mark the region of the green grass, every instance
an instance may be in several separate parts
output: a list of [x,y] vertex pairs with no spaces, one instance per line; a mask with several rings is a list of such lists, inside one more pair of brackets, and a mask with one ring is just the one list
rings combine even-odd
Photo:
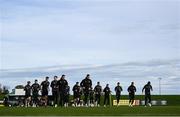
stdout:
[[[113,107],[105,107],[107,108],[101,107],[96,107],[92,108],[80,107],[76,108],[72,107],[65,108],[57,107],[59,108],[47,107],[48,108],[42,107],[36,108],[12,107],[0,107],[0,116],[127,116],[125,115],[132,116],[180,116],[180,95],[163,95],[159,96],[157,95],[153,95],[152,98],[154,100],[166,100],[168,101],[168,105],[166,106],[156,106],[150,107],[138,106],[132,107],[132,108],[127,106]],[[135,99],[144,99],[144,96],[140,95],[136,95]],[[120,98],[123,99],[128,99],[128,95],[124,95]],[[101,102],[103,102],[103,96],[101,99]],[[114,95],[113,97],[112,95],[112,99],[115,99]],[[0,96],[0,97],[4,97],[2,96],[4,95]]]
[[7,107],[1,107],[0,110],[0,115],[3,116],[53,116],[95,116],[127,116],[125,115],[132,116],[150,116],[148,115],[155,116],[180,116],[180,106],[162,106],[146,107],[140,106],[132,107],[122,106],[120,107],[105,107],[107,108],[101,107],[95,107],[91,108],[81,107],[76,108],[72,107],[66,108],[57,107],[59,108],[47,107],[32,108],[14,107],[9,108]]

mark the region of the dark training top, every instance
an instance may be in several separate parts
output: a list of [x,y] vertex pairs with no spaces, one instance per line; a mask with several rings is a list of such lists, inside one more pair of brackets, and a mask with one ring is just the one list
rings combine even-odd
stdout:
[[70,93],[69,94],[70,88],[67,84],[66,87],[64,89],[64,95],[69,95]]
[[128,90],[129,94],[130,94],[134,95],[136,91],[136,87],[134,85],[130,85],[128,88]]
[[91,89],[92,83],[91,79],[85,78],[85,80],[84,78],[80,84],[80,86],[86,88],[84,89],[89,90],[90,87]]
[[96,85],[94,89],[95,94],[101,94],[102,91],[102,87],[100,85]]
[[58,91],[59,87],[58,85],[58,81],[57,80],[53,80],[51,83],[52,92]]
[[143,88],[142,91],[142,93],[144,89],[145,91],[145,95],[150,95],[151,94],[152,86],[150,84],[146,84]]
[[91,88],[89,95],[91,99],[94,98],[94,92]]
[[44,91],[48,91],[49,85],[50,84],[49,81],[43,81],[41,84],[43,92]]
[[111,92],[109,87],[105,87],[103,91],[105,94],[105,95],[109,95],[110,93]]
[[122,87],[120,86],[116,86],[115,89],[116,95],[120,95],[121,93],[121,91],[123,91]]
[[67,80],[63,79],[61,79],[58,81],[59,91],[62,92],[63,92],[66,87],[67,85],[68,87],[68,83]]
[[81,90],[79,85],[74,85],[73,90],[74,95],[80,95],[81,94]]
[[34,83],[32,86],[32,92],[34,93],[38,93],[40,89],[40,85],[38,83]]
[[31,87],[28,83],[24,88],[25,94],[26,96],[30,96],[31,94]]

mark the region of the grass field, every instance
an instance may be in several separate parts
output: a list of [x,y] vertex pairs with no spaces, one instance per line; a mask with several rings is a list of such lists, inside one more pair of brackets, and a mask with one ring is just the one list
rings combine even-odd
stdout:
[[[122,106],[116,107],[117,106],[109,107],[105,107],[107,108],[101,107],[92,107],[86,108],[88,107],[79,107],[77,108],[73,107],[63,108],[59,107],[55,108],[51,107],[42,107],[34,108],[32,107],[28,108],[20,107],[0,107],[0,116],[127,116],[125,115],[130,116],[180,116],[180,95],[163,95],[159,96],[157,95],[153,95],[152,98],[154,100],[166,100],[168,101],[168,105],[166,106],[154,106],[150,107],[138,106],[130,107],[126,106]],[[145,98],[141,95],[138,95],[137,94],[136,99],[142,99]],[[122,99],[127,99],[127,96],[125,95],[120,98]],[[112,100],[113,99],[116,97],[112,96]]]
[[3,116],[44,116],[127,116],[125,115],[132,116],[173,116],[180,116],[180,106],[162,106],[146,107],[140,106],[132,107],[123,106],[119,107],[105,107],[107,108],[101,107],[95,107],[91,108],[81,107],[76,108],[72,107],[66,108],[59,108],[61,107],[56,108],[50,107],[32,108],[12,107],[13,108],[1,107],[0,110],[0,115]]

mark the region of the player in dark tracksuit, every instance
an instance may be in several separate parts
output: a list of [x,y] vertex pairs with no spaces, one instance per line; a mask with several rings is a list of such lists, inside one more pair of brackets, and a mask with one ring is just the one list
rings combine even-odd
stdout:
[[[109,84],[107,84],[103,91],[104,93],[104,107],[106,107],[106,105],[110,105],[110,95],[111,91],[109,87]],[[106,102],[107,102],[107,103],[106,104]]]
[[30,106],[31,98],[31,90],[30,81],[28,81],[26,86],[24,87],[25,95],[25,107],[29,107]]
[[32,88],[32,94],[33,100],[33,104],[37,107],[39,103],[39,98],[38,100],[39,95],[40,85],[38,84],[38,80],[35,80],[35,83],[31,86]]
[[129,106],[133,107],[131,106],[133,106],[135,96],[136,88],[134,85],[134,82],[131,82],[131,84],[128,88],[127,91],[128,89],[129,95]]
[[57,107],[58,101],[58,96],[59,94],[58,93],[59,89],[58,82],[57,78],[59,77],[55,76],[54,75],[54,79],[51,83],[52,92],[53,102],[53,106]]
[[91,88],[89,93],[90,97],[90,106],[94,106],[94,91],[92,87]]
[[151,105],[151,91],[153,91],[153,89],[149,80],[148,83],[143,87],[142,92],[142,94],[145,89],[145,105],[146,107],[148,103],[150,107]]
[[64,106],[67,107],[68,107],[69,102],[70,88],[67,84],[64,90]]
[[68,87],[68,83],[66,79],[65,81],[65,75],[62,75],[60,80],[58,82],[59,89],[59,93],[60,97],[59,95],[60,99],[59,102],[60,106],[64,106],[64,102],[65,104],[64,100],[65,94],[64,96],[64,91],[66,87],[67,85]]
[[90,76],[91,75],[87,74],[86,78],[81,81],[80,85],[83,89],[84,97],[84,102],[85,106],[88,106],[88,103],[89,91],[92,86],[92,82],[90,78]]
[[123,91],[122,87],[121,87],[119,82],[118,82],[116,87],[115,88],[116,95],[117,103],[117,107],[119,104],[120,97],[121,95],[122,90]]
[[100,106],[100,100],[101,96],[102,88],[100,85],[100,82],[97,82],[97,84],[94,89],[95,95],[95,101],[96,105],[95,103],[96,106]]
[[82,92],[81,91],[81,87],[79,86],[79,82],[75,82],[77,83],[73,86],[72,92],[73,91],[74,105],[77,106],[79,106]]
[[48,102],[48,98],[49,86],[50,84],[48,80],[49,80],[49,77],[47,77],[46,76],[45,81],[44,80],[41,84],[42,89],[41,87],[42,91],[41,89],[42,93],[42,99],[46,102],[44,103],[46,107]]

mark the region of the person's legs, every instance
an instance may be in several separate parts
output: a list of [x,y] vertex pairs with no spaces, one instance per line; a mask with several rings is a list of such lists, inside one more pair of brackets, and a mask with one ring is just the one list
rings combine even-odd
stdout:
[[31,96],[29,96],[27,100],[27,107],[31,106]]
[[27,107],[27,101],[28,99],[26,95],[24,101],[24,106]]
[[121,95],[116,95],[117,102],[117,106],[119,104],[120,96]]
[[129,94],[129,104],[131,104],[132,98],[131,94]]
[[65,95],[64,98],[64,103],[65,107],[68,107],[68,95]]
[[48,95],[46,95],[45,98],[45,106],[49,105],[48,104]]
[[104,105],[106,105],[106,102],[107,98],[105,94],[104,99]]
[[64,106],[65,102],[65,96],[63,92],[62,94],[62,106]]
[[145,93],[145,106],[147,106],[148,97]]
[[56,92],[52,91],[53,102],[53,106],[55,106],[55,102],[56,98],[55,100],[56,96],[55,98],[55,93]]
[[99,106],[100,104],[100,99],[101,95],[99,93],[98,95],[98,101],[97,102]]
[[151,95],[147,96],[149,97],[149,102],[151,105]]
[[66,101],[66,97],[67,99],[66,95],[63,95],[63,105],[65,105]]
[[77,100],[77,104],[80,105],[81,96],[78,96]]
[[37,94],[35,97],[35,106],[37,107],[39,104],[39,100]]
[[45,104],[46,107],[48,103],[48,90],[44,90],[42,93],[42,96],[44,100]]
[[98,102],[98,98],[96,93],[95,96],[95,101],[97,107]]
[[60,106],[63,106],[63,93],[60,93]]
[[107,105],[110,105],[110,97],[111,96],[107,95]]
[[90,104],[93,104],[93,99],[94,98],[90,97]]
[[85,105],[87,105],[88,101],[88,96],[89,96],[88,92],[85,92],[84,97],[85,95],[84,100]]
[[58,92],[56,90],[55,95],[55,100],[54,101],[56,102],[54,102],[56,106],[58,103]]
[[134,94],[132,94],[132,98],[131,105],[133,105],[134,101],[134,96],[135,98]]

